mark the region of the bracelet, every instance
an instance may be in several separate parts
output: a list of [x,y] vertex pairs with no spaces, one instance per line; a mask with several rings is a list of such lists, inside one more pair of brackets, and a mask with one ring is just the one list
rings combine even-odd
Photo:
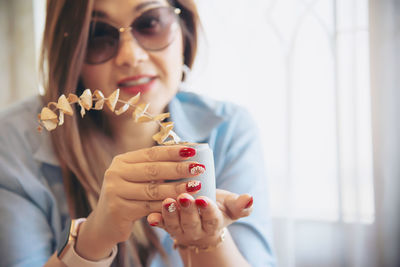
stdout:
[[179,244],[175,238],[174,241],[173,248],[176,249],[178,248],[184,250],[188,249],[189,250],[193,251],[197,254],[201,252],[208,252],[213,250],[217,248],[222,245],[222,244],[225,239],[225,238],[227,231],[226,227],[222,229],[222,232],[218,239],[217,243],[213,245],[204,246],[198,245],[187,245]]

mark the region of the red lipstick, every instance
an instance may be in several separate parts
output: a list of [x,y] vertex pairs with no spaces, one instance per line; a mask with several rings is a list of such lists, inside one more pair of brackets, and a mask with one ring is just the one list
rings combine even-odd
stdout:
[[156,80],[156,76],[146,75],[138,75],[129,77],[123,79],[118,82],[118,86],[120,90],[129,94],[136,94],[140,92],[142,94],[152,89]]

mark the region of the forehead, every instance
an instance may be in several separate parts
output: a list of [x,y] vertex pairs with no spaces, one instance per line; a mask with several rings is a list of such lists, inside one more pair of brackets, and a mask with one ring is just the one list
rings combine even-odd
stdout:
[[116,21],[120,21],[125,19],[129,19],[139,13],[153,6],[167,5],[168,4],[167,0],[95,0],[94,5],[94,14],[99,17],[109,18]]

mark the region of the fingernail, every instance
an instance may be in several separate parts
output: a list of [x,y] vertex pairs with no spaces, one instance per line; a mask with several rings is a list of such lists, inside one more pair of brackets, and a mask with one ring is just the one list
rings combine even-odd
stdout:
[[192,175],[201,174],[205,172],[205,165],[201,164],[193,163],[189,165],[189,171]]
[[186,186],[187,193],[188,192],[193,192],[197,191],[201,189],[201,182],[199,181],[189,181]]
[[180,156],[183,157],[192,157],[196,154],[196,150],[192,148],[182,148],[179,152]]
[[179,201],[180,205],[186,208],[190,206],[191,202],[190,204],[190,199],[186,198],[180,198]]
[[251,197],[251,198],[247,204],[246,203],[245,209],[250,208],[253,204],[253,197]]
[[209,205],[208,204],[205,200],[201,199],[197,199],[196,198],[195,203],[198,207],[205,208]]
[[151,222],[153,223],[149,223],[152,227],[153,225],[153,227],[158,225],[160,223],[156,222]]
[[169,203],[168,203],[164,205],[164,207],[168,212],[172,213],[172,212],[176,211],[176,204],[173,202]]

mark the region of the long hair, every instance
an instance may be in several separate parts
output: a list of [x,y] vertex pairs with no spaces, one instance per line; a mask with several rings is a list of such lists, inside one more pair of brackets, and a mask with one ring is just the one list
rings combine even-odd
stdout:
[[[81,217],[87,217],[97,204],[105,171],[117,153],[111,142],[105,142],[105,140],[112,138],[113,134],[105,116],[99,111],[91,110],[85,118],[80,118],[77,108],[73,116],[65,119],[64,126],[51,132],[52,145],[61,167],[70,216],[74,218]],[[85,56],[90,22],[95,0],[48,0],[47,4],[45,28],[42,46],[40,67],[42,83],[45,90],[44,103],[57,100],[61,94],[67,95],[71,93],[79,95],[83,88],[80,76]],[[114,263],[119,266],[127,266],[133,261],[137,267],[145,264],[153,253],[158,250],[166,261],[167,256],[154,232],[143,219],[134,223],[134,227],[129,241],[120,244],[117,259]],[[169,0],[170,5],[181,8],[180,22],[182,30],[184,43],[184,63],[191,68],[196,54],[199,20],[197,10],[193,0]]]

